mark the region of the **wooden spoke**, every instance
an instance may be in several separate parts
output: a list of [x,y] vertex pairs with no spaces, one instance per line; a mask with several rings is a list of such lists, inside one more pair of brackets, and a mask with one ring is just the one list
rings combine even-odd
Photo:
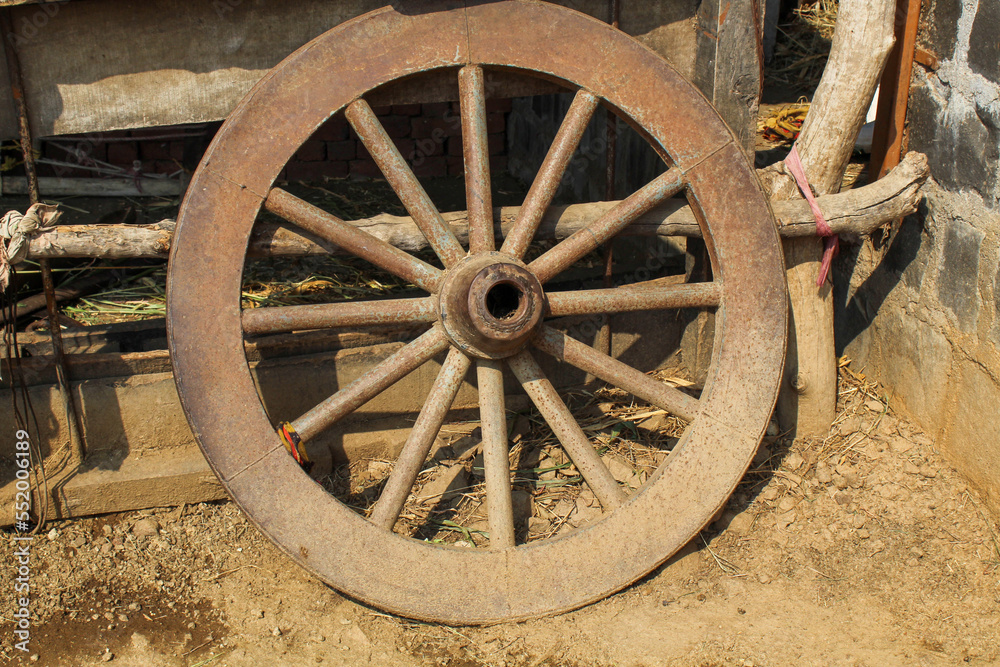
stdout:
[[655,287],[651,286],[637,287],[629,285],[616,288],[558,292],[547,293],[548,315],[555,317],[574,315],[586,315],[680,308],[716,307],[720,304],[722,291],[721,285],[715,282],[667,285]]
[[304,441],[309,440],[407,375],[435,355],[448,347],[448,339],[440,328],[434,327],[383,361],[292,423],[294,429]]
[[357,99],[346,108],[345,115],[393,189],[429,243],[446,267],[453,265],[466,254],[450,227],[446,223],[366,101]]
[[470,359],[454,347],[449,353],[406,441],[380,497],[368,519],[379,526],[391,530],[395,524],[410,493],[423,464],[467,373],[471,363]]
[[491,360],[478,360],[477,367],[485,481],[491,549],[501,549],[515,546],[515,526],[512,506],[508,438],[507,434],[503,377],[501,363]]
[[460,70],[459,79],[466,192],[469,226],[469,248],[472,253],[495,251],[495,239],[489,158],[488,134],[486,123],[485,89],[483,70],[479,65],[469,65]]
[[692,421],[699,411],[699,401],[669,385],[663,383],[569,336],[550,327],[543,327],[533,341],[537,348],[554,357],[599,378],[687,421]]
[[540,281],[544,283],[617,234],[642,215],[681,190],[685,184],[682,172],[676,167],[670,169],[618,204],[592,224],[574,233],[530,263],[529,267],[536,275]]
[[599,103],[599,97],[581,88],[577,93],[539,170],[530,188],[513,227],[501,247],[502,252],[520,259],[526,252],[557,190],[568,165]]
[[390,324],[415,324],[435,322],[438,317],[437,299],[433,297],[421,298],[351,302],[247,309],[241,313],[244,335],[266,335],[316,329],[374,326]]
[[305,230],[322,238],[431,293],[437,292],[442,276],[441,271],[380,239],[279,188],[273,188],[264,203],[266,209]]
[[626,498],[625,494],[559,395],[529,352],[524,350],[508,360],[510,367],[526,392],[539,410],[601,504],[606,512],[619,506]]

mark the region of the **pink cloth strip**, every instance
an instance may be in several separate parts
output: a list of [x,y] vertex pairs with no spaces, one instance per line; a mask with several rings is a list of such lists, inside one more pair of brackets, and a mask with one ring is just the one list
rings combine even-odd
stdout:
[[824,237],[824,251],[819,274],[817,280],[817,286],[822,286],[826,280],[830,270],[833,258],[839,249],[839,237],[835,235],[826,220],[814,196],[811,188],[806,178],[803,166],[795,144],[784,162],[810,207],[815,218],[818,235]]

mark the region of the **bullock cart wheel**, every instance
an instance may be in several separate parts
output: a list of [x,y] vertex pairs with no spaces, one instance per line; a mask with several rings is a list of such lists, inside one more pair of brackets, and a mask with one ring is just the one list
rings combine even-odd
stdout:
[[[579,13],[546,3],[516,1],[442,4],[410,14],[389,6],[340,25],[299,49],[265,76],[230,114],[196,172],[179,215],[168,280],[169,341],[178,389],[190,424],[213,470],[252,522],[298,564],[347,595],[409,618],[468,624],[537,617],[579,607],[625,587],[653,570],[697,534],[728,498],[752,459],[776,401],[786,339],[786,296],[779,240],[768,203],[734,137],[707,101],[665,61],[621,32]],[[374,507],[362,514],[334,497],[303,470],[275,431],[283,427],[265,411],[245,353],[245,335],[360,326],[423,323],[426,331],[303,415],[290,415],[286,433],[306,443],[433,358],[442,365]],[[241,280],[252,226],[263,208],[422,289],[424,297],[243,310]],[[433,249],[438,261],[422,261],[275,187],[281,169],[315,130],[337,112],[343,112]],[[459,84],[469,229],[468,246],[460,243],[378,121],[365,97],[380,86],[439,70],[451,73]],[[460,385],[467,378],[478,386],[489,540],[472,549],[427,542],[393,530]],[[529,261],[527,248],[590,118],[603,104],[644,136],[665,161],[665,172],[572,235]],[[495,237],[485,119],[485,79],[501,69],[558,82],[576,95],[515,222],[503,239]],[[546,292],[547,283],[654,206],[679,193],[686,197],[700,223],[713,274],[709,282]],[[547,357],[581,369],[658,408],[691,421],[676,446],[642,486],[630,492],[616,480],[538,363]],[[577,341],[552,324],[554,317],[676,308],[709,308],[715,311],[714,350],[704,389],[698,399]],[[519,387],[527,394],[602,507],[601,517],[571,532],[528,542],[519,539],[514,524],[504,397]]]

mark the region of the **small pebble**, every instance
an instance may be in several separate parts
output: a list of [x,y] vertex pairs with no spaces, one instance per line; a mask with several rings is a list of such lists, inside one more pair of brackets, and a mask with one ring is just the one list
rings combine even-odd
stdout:
[[106,649],[106,651],[101,657],[101,659],[105,662],[109,662],[113,660],[115,656],[114,655],[110,650]]
[[272,636],[276,637],[280,637],[282,634],[282,632],[279,627],[274,627],[271,631]]
[[830,471],[829,467],[824,464],[817,468],[815,477],[818,482],[822,484],[829,484],[832,480],[832,475]]
[[799,469],[805,462],[802,456],[795,452],[793,452],[786,457],[783,464],[790,470],[795,471]]
[[155,520],[151,518],[147,518],[137,521],[132,527],[133,535],[151,537],[158,535],[159,531],[159,526]]
[[57,529],[53,528],[47,534],[47,538],[49,541],[53,541],[57,539],[59,537],[59,533]]
[[834,495],[834,499],[838,505],[845,506],[850,504],[853,499],[853,495],[849,493],[845,492],[839,492]]
[[797,504],[796,499],[789,497],[785,497],[779,502],[777,507],[780,512],[786,512],[792,510]]
[[869,531],[866,529],[862,528],[857,530],[857,535],[859,539],[869,539],[870,535]]
[[839,489],[844,490],[848,485],[846,478],[838,474],[834,474],[832,477],[833,484]]
[[935,478],[937,475],[937,471],[930,466],[924,465],[919,468],[919,472],[923,477],[930,478]]
[[766,585],[771,582],[771,578],[765,573],[760,573],[757,577],[759,583]]

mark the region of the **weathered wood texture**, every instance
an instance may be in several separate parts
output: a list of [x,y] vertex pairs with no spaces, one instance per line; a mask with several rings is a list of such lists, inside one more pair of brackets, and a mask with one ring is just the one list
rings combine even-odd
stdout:
[[[913,213],[922,198],[921,187],[929,174],[926,156],[913,152],[885,178],[873,184],[843,193],[818,198],[835,233],[863,236],[889,221]],[[131,257],[166,258],[169,252],[174,222],[164,221],[153,225],[96,225],[62,226],[47,230],[30,240],[29,258],[84,257],[122,258]],[[322,254],[339,250],[335,247],[289,226],[258,223],[251,239],[250,254],[254,256]],[[690,208],[678,200],[672,200],[644,215],[626,229],[625,235],[700,237],[701,231]],[[612,201],[550,208],[537,232],[540,239],[561,239],[584,227],[617,203]],[[351,223],[379,238],[409,252],[426,249],[426,239],[410,218],[383,214]],[[786,238],[812,237],[815,233],[815,222],[805,200],[775,201],[773,206],[781,235]],[[467,243],[468,228],[466,212],[454,212],[443,215],[462,242]],[[507,234],[517,215],[519,207],[505,207],[495,210],[502,234]]]
[[[842,0],[829,60],[796,144],[807,178],[817,195],[826,195],[838,192],[857,137],[894,40],[893,31],[895,0]],[[836,358],[833,325],[832,287],[829,282],[818,288],[816,282],[823,251],[820,239],[804,239],[784,245],[792,320],[783,389],[778,402],[778,417],[783,429],[794,430],[797,437],[821,437],[826,435],[835,418],[836,398]],[[799,198],[798,188],[781,162],[761,174],[774,200]]]
[[747,154],[753,156],[761,83],[762,36],[759,26],[760,16],[757,0],[703,0],[698,11],[698,54],[695,66],[694,82],[710,100],[737,136]]
[[[285,2],[256,2],[228,0],[74,0],[67,3],[11,7],[15,33],[10,36],[20,55],[34,135],[45,136],[208,121],[225,118],[234,106],[267,71],[309,40],[345,21],[388,4],[385,0],[293,0]],[[620,27],[670,60],[686,77],[692,74],[696,40],[691,25],[699,0],[658,0],[644,3],[625,3]],[[407,88],[403,97],[382,96],[378,102],[441,101],[441,91],[433,85]],[[561,3],[604,20],[607,13],[607,0],[567,0]],[[0,103],[0,139],[16,136],[15,116],[10,101]],[[503,84],[494,89],[495,98],[537,92],[534,88],[508,88]],[[418,10],[429,2],[410,1],[406,8]]]
[[[50,196],[126,197],[145,196],[173,197],[183,195],[187,182],[177,179],[155,178],[145,178],[138,180],[123,178],[84,178],[38,177],[40,196]],[[0,177],[0,196],[19,195],[27,195],[29,191],[27,181],[23,177]]]

